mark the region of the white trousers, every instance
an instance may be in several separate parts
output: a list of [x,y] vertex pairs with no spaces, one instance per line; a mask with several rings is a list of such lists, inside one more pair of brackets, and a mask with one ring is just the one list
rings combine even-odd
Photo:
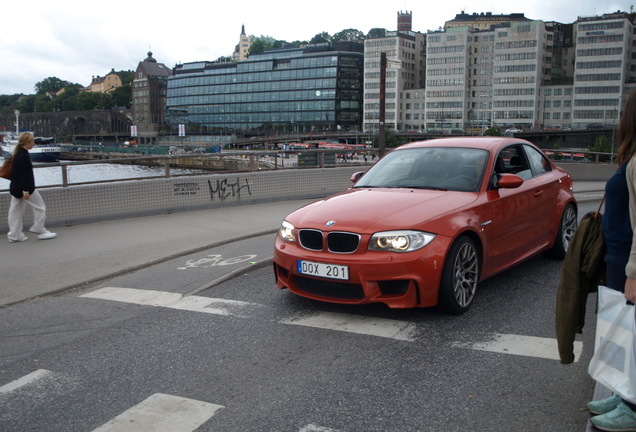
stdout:
[[33,209],[34,220],[33,224],[29,230],[36,233],[42,233],[46,231],[45,224],[45,218],[46,206],[37,189],[30,196],[28,200],[16,198],[12,196],[8,215],[9,232],[7,236],[9,240],[18,241],[24,237],[23,228],[23,219],[27,204]]

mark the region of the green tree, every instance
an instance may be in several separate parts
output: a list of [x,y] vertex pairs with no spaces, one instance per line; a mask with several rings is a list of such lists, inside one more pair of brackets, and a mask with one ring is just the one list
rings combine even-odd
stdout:
[[254,39],[250,47],[249,54],[257,54],[262,53],[267,50],[272,49],[275,40],[269,36],[265,37],[265,36],[254,38]]
[[359,41],[364,40],[365,37],[363,33],[358,30],[352,29],[345,29],[333,35],[331,42],[350,41]]
[[66,111],[72,111],[79,110],[77,103],[78,103],[77,98],[80,93],[81,86],[77,84],[72,84],[64,88],[64,92],[56,96],[55,101],[55,110]]
[[41,94],[51,92],[56,93],[61,89],[71,84],[70,82],[62,80],[56,77],[49,77],[35,84],[35,89],[37,94]]
[[112,97],[114,106],[130,108],[131,104],[132,96],[131,84],[129,83],[116,88],[110,94]]
[[315,35],[309,42],[311,44],[328,43],[331,41],[331,37],[327,32],[323,32]]
[[117,72],[117,74],[122,82],[122,85],[131,85],[134,78],[134,71],[130,70],[126,71],[120,70],[122,71]]
[[386,29],[384,28],[371,28],[367,34],[367,38],[384,37],[386,34]]
[[0,95],[0,114],[13,114],[17,102],[22,95],[18,94],[12,95]]
[[52,99],[46,94],[37,94],[35,97],[34,112],[49,112],[54,111],[54,104]]
[[484,131],[484,136],[503,136],[503,135],[500,128],[498,126],[494,126],[489,128]]
[[67,98],[61,101],[58,105],[59,106],[61,111],[75,111],[80,110],[78,103],[78,99],[75,97],[70,97],[72,98]]
[[[607,153],[607,155],[599,155],[599,161],[604,162],[609,162],[611,159],[610,155],[612,151],[612,149],[607,137],[603,136],[596,138],[593,145],[589,149],[590,151],[597,152]],[[590,157],[595,158],[595,154]]]
[[109,109],[114,106],[114,101],[113,97],[109,94],[97,92],[81,92],[77,97],[77,105],[79,110],[93,110],[95,109],[100,110]]
[[35,95],[30,95],[20,99],[17,103],[15,107],[17,109],[21,112],[26,113],[30,113],[35,112],[35,103],[36,99]]
[[290,43],[284,40],[277,40],[273,42],[272,48],[275,49],[288,48],[292,46]]

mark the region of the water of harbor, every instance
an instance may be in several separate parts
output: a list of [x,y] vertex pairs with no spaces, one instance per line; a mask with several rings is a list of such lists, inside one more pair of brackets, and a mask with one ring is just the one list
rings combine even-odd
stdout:
[[[143,166],[100,163],[98,164],[67,166],[68,180],[69,184],[76,183],[117,180],[122,180],[165,175],[165,167],[149,167]],[[57,166],[49,167],[38,167],[38,163],[34,163],[34,174],[36,187],[62,185],[62,168]],[[190,170],[171,168],[171,175],[189,174],[203,172],[198,170]],[[8,190],[10,181],[0,177],[0,190]],[[4,161],[0,157],[0,163]]]

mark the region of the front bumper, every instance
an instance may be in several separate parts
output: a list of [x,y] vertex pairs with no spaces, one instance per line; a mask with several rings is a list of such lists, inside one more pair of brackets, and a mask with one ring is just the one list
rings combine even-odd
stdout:
[[[320,301],[345,304],[358,304],[383,303],[392,308],[430,307],[437,304],[439,287],[445,257],[452,239],[438,235],[430,244],[417,251],[405,253],[380,252],[364,250],[349,254],[311,251],[303,248],[296,243],[284,242],[277,236],[275,244],[273,264],[277,286],[281,289],[288,289],[298,295]],[[297,263],[298,259],[322,263],[349,266],[349,277],[347,281],[298,274]]]

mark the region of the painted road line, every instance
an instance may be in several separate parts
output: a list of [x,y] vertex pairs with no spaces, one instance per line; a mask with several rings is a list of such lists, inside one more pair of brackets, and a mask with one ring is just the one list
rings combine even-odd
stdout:
[[315,315],[288,319],[280,321],[281,323],[347,332],[359,334],[375,336],[405,341],[413,342],[415,339],[416,328],[415,324],[386,319],[339,313],[325,312]]
[[338,430],[324,427],[318,425],[310,424],[303,427],[298,431],[301,432],[338,432]]
[[164,394],[156,393],[93,431],[96,432],[189,432],[194,430],[211,418],[222,406],[196,400]]
[[29,384],[52,373],[47,370],[43,369],[39,369],[18,379],[11,382],[1,387],[0,388],[0,394],[8,393],[21,387]]
[[[558,349],[557,340],[553,338],[546,338],[508,334],[502,334],[494,333],[492,341],[473,343],[457,342],[453,343],[453,346],[464,348],[516,355],[541,358],[552,360],[560,360]],[[575,362],[578,362],[583,350],[583,343],[575,340],[574,345]]]
[[[198,312],[247,318],[253,315],[254,310],[265,306],[253,303],[196,296],[184,296],[180,294],[168,292],[115,287],[106,287],[83,295],[79,297],[107,300],[149,306],[170,308]],[[338,313],[327,313],[304,317],[298,317],[279,321],[282,323],[375,336],[411,342],[415,340],[416,325],[393,320]]]
[[180,294],[161,291],[132,289],[132,288],[107,287],[81,295],[80,297],[91,298],[135,304],[146,306],[161,307],[220,315],[242,317],[247,318],[252,314],[255,309],[263,307],[262,305],[246,302],[231,300],[211,298],[199,296],[184,296]]

